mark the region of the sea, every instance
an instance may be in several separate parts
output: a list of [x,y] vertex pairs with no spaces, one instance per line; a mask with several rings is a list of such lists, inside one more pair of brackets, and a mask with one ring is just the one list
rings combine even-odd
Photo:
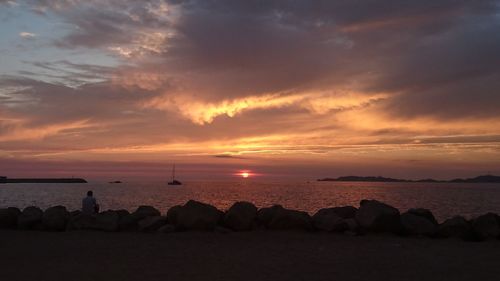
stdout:
[[230,182],[202,181],[185,182],[182,186],[170,186],[163,182],[127,182],[115,184],[99,182],[91,182],[84,184],[0,184],[0,208],[7,207],[24,208],[28,206],[37,206],[43,209],[54,205],[64,205],[70,210],[78,210],[81,206],[81,200],[88,190],[92,190],[102,210],[113,209],[125,209],[132,211],[141,205],[152,205],[164,213],[172,206],[182,204],[191,199],[211,204],[222,210],[226,210],[236,201],[248,201],[254,203],[258,208],[279,204],[287,208],[306,211],[312,215],[321,208],[350,205],[358,207],[361,199],[376,199],[398,208],[401,212],[417,207],[430,209],[439,221],[459,215],[471,218],[490,212],[500,213],[500,184],[496,183],[381,183],[359,182],[321,182],[313,181],[281,182],[275,181],[263,182],[248,180]]

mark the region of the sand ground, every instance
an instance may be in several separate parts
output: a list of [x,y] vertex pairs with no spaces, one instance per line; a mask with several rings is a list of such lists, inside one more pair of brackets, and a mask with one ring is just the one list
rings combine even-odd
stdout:
[[500,280],[500,241],[476,242],[465,242],[457,240],[437,240],[422,238],[406,238],[391,236],[370,236],[358,237],[321,233],[260,232],[223,234],[219,233],[184,233],[162,234],[81,232],[50,233],[46,232],[12,231],[2,230],[0,234],[0,280],[13,281],[20,280],[39,281],[48,280],[52,281],[59,280],[77,281],[82,280],[132,280],[136,281],[157,280],[305,280],[309,281],[320,280],[470,280],[478,281]]

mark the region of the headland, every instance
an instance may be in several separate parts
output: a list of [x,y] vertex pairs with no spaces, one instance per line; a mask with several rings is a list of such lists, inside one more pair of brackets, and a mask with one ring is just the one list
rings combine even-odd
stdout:
[[468,178],[464,179],[460,178],[449,180],[424,179],[416,180],[401,179],[385,177],[377,176],[344,176],[336,178],[324,178],[316,180],[318,181],[327,181],[350,182],[400,182],[433,183],[500,183],[500,176],[488,175],[483,175],[472,178]]
[[3,183],[87,183],[86,179],[80,178],[9,178],[4,176],[0,176],[0,184]]

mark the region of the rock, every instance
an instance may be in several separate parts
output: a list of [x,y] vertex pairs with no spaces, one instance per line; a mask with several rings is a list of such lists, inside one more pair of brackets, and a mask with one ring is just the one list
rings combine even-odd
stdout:
[[114,232],[119,230],[119,225],[120,215],[117,211],[109,210],[97,214],[95,217],[95,225],[94,229],[99,230],[111,232]]
[[118,215],[120,219],[128,215],[130,215],[130,212],[126,210],[122,209],[118,210],[113,211],[116,212]]
[[17,220],[17,226],[19,229],[26,230],[40,228],[42,220],[43,212],[40,208],[32,206],[28,207],[26,207],[18,217]]
[[95,229],[96,227],[96,220],[95,216],[87,214],[81,213],[81,212],[78,214],[74,214],[76,215],[71,216],[67,224],[66,230],[70,231],[75,230],[88,230]]
[[313,215],[312,219],[315,228],[325,231],[329,232],[334,231],[346,231],[349,227],[343,218],[340,216],[338,214],[334,208],[324,208],[326,209],[321,209]]
[[218,223],[222,220],[224,213],[213,206],[203,203],[192,200],[190,200],[178,210],[176,218],[177,227],[182,230],[214,230]]
[[378,201],[374,200],[362,200],[360,203],[360,207],[356,213],[355,218],[359,225],[361,229],[365,231],[380,232],[390,232],[397,233],[401,230],[400,219],[400,215],[399,210],[393,207]]
[[254,204],[247,202],[242,201],[234,203],[226,213],[224,217],[224,225],[229,228],[236,231],[246,231],[251,230],[255,226],[257,215],[257,209]]
[[493,239],[500,237],[500,231],[499,218],[497,214],[491,213],[486,214],[478,217],[472,221],[472,228],[474,235],[478,240],[482,240]]
[[427,209],[421,208],[414,208],[410,209],[406,212],[408,213],[425,218],[431,222],[435,225],[439,224],[438,223],[431,211]]
[[138,229],[138,219],[131,214],[127,214],[129,215],[125,215],[119,218],[119,231],[137,231]]
[[402,214],[400,218],[401,220],[401,224],[403,229],[403,233],[409,235],[422,235],[431,236],[435,234],[437,230],[437,225],[430,220],[423,216],[416,215],[412,213],[407,212]]
[[329,208],[339,216],[344,219],[349,219],[354,218],[358,209],[352,206],[345,206],[341,207],[337,207]]
[[312,219],[308,213],[306,212],[281,208],[282,209],[277,209],[267,227],[273,230],[312,230],[313,226]]
[[261,208],[257,213],[257,219],[259,224],[269,229],[278,230],[313,230],[313,225],[312,218],[305,212],[293,210],[286,209],[279,205],[275,205],[271,207]]
[[442,237],[455,237],[466,238],[471,235],[472,229],[470,225],[465,218],[460,216],[456,216],[447,220],[441,224],[438,228],[438,235]]
[[151,216],[159,216],[162,214],[157,209],[151,206],[139,206],[137,210],[131,215],[138,221],[144,218]]
[[130,214],[124,210],[120,210],[118,214],[119,214],[119,231],[137,231],[139,227],[138,222],[143,219],[149,217],[153,217],[161,215],[159,211],[155,208],[150,206],[140,206],[136,211]]
[[95,230],[106,231],[111,232],[118,231],[119,227],[119,214],[117,211],[109,210],[93,215],[81,213],[77,215],[70,218],[67,228],[67,230]]
[[274,205],[271,207],[267,207],[259,209],[257,213],[257,219],[259,224],[263,226],[267,227],[277,212],[284,209],[281,205]]
[[176,225],[177,223],[177,218],[179,211],[182,207],[181,205],[177,205],[172,207],[167,211],[166,217],[167,216],[168,223],[171,224]]
[[167,224],[167,218],[163,216],[148,216],[138,222],[139,230],[143,232],[152,232],[156,231],[163,226]]
[[170,224],[165,224],[167,225],[164,225],[157,230],[157,232],[162,233],[172,233],[176,231],[176,227],[174,225]]
[[64,206],[56,206],[48,208],[44,211],[42,218],[42,222],[44,229],[52,231],[63,231],[66,229],[66,225],[70,218],[70,214]]
[[343,233],[349,232],[354,233],[358,233],[359,231],[359,225],[355,219],[353,218],[349,218],[351,219],[344,219],[344,221],[347,225],[347,230]]
[[82,215],[82,211],[80,210],[73,210],[75,211],[71,211],[70,214],[70,218],[72,218],[80,215],[81,213]]
[[10,208],[4,208],[0,209],[0,228],[15,228],[17,225],[18,216],[22,213],[21,212],[18,208],[12,207],[8,207]]
[[231,229],[224,227],[220,226],[216,226],[214,230],[214,231],[218,233],[227,234],[233,232]]

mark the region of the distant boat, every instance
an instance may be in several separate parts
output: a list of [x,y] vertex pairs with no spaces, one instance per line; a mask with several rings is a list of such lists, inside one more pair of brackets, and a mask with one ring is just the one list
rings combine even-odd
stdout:
[[181,185],[183,184],[179,181],[175,179],[175,165],[174,163],[172,170],[172,181],[168,182],[168,185]]
[[117,180],[115,181],[111,181],[108,183],[112,184],[116,184],[123,183],[121,181]]

